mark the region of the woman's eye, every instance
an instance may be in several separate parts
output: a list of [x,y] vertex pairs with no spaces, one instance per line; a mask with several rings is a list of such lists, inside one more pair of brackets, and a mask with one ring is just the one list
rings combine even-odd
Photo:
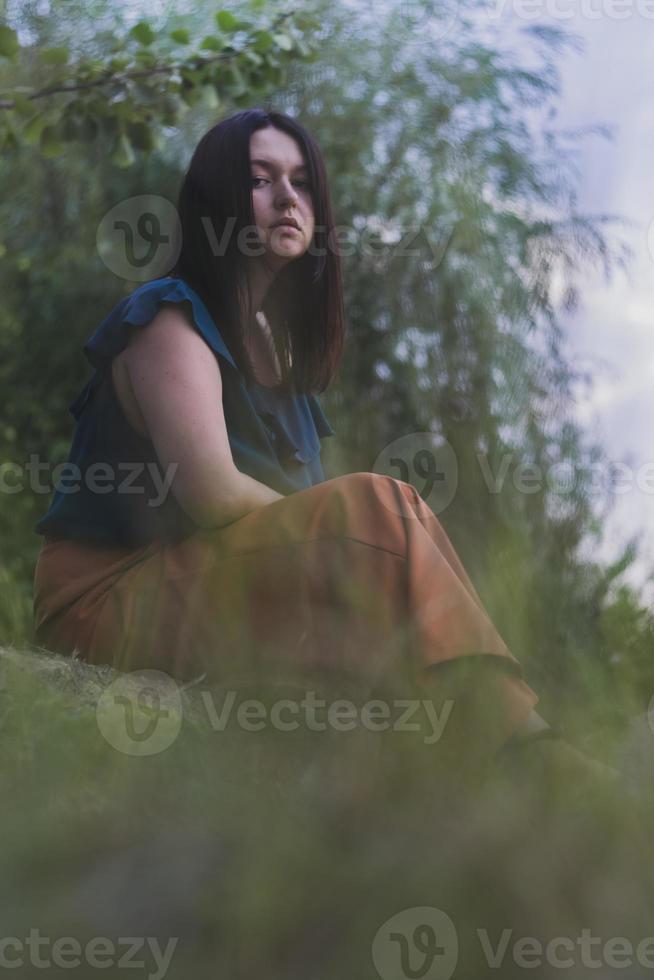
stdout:
[[[311,181],[302,179],[296,179],[293,183],[304,187],[308,189],[311,187]],[[257,182],[261,181],[266,182],[266,178],[253,176],[251,177],[251,181],[254,186],[260,186]]]

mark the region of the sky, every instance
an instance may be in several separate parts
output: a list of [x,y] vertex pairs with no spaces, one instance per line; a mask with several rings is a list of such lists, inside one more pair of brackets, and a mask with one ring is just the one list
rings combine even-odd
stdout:
[[[582,37],[585,49],[580,53],[568,53],[561,64],[563,92],[559,118],[565,126],[607,123],[615,130],[612,142],[589,137],[580,158],[579,209],[590,212],[619,214],[630,220],[632,226],[619,229],[633,250],[628,276],[618,273],[608,285],[599,273],[584,280],[581,309],[564,320],[570,357],[577,366],[588,367],[596,377],[594,389],[576,404],[576,416],[603,446],[611,461],[628,464],[622,471],[621,492],[613,494],[614,503],[600,556],[610,561],[630,537],[637,536],[641,557],[627,578],[633,585],[642,586],[643,599],[654,606],[654,586],[646,581],[654,569],[654,324],[654,83],[650,69],[654,46],[654,3],[625,0],[561,0],[546,4],[541,22],[560,23]],[[551,17],[558,8],[572,11],[574,16],[564,22]]]

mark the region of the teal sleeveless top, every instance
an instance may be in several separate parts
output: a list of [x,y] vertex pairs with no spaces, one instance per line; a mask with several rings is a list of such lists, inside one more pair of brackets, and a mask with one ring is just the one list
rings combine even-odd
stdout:
[[77,421],[67,462],[55,487],[49,509],[33,528],[36,534],[136,547],[156,539],[175,542],[198,528],[177,502],[169,485],[174,473],[166,479],[151,440],[138,434],[127,421],[114,390],[110,367],[112,359],[126,347],[131,330],[151,322],[163,302],[187,303],[197,330],[220,360],[224,413],[232,456],[237,469],[286,496],[326,480],[320,459],[321,439],[335,434],[314,395],[283,395],[265,386],[247,381],[239,370],[201,296],[179,277],[166,277],[143,284],[118,303],[81,349],[95,371],[68,409]]

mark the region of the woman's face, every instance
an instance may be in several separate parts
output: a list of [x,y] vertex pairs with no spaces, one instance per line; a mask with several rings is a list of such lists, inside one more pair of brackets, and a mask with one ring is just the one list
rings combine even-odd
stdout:
[[[264,258],[276,270],[304,254],[311,243],[314,230],[314,211],[306,164],[299,146],[293,137],[271,126],[253,132],[250,141],[251,180],[253,213],[259,237],[266,250]],[[298,229],[282,225],[274,226],[282,218],[293,218],[297,223]]]

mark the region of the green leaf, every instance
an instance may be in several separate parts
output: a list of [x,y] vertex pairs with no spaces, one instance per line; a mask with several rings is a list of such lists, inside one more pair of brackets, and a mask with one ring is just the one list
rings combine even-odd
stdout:
[[42,112],[34,116],[31,120],[27,122],[22,133],[23,139],[29,144],[34,145],[39,142],[42,132],[47,122],[47,116]]
[[214,86],[210,85],[205,85],[202,89],[205,105],[211,109],[217,109],[220,105],[220,100]]
[[14,92],[10,94],[10,98],[13,99],[15,109],[18,114],[24,116],[30,116],[34,113],[35,107],[35,102],[22,92]]
[[253,51],[264,52],[272,46],[273,42],[273,38],[272,34],[266,31],[259,31],[256,35],[256,40],[253,46]]
[[261,65],[264,59],[255,51],[250,50],[244,53],[244,58],[250,63],[257,67]]
[[108,75],[106,63],[101,59],[91,59],[77,65],[77,76],[79,81],[90,81]]
[[230,11],[222,10],[216,13],[215,18],[217,25],[222,31],[231,32],[237,28],[239,21]]
[[8,59],[13,61],[17,53],[20,49],[16,31],[6,25],[0,25],[0,55]]
[[313,29],[317,29],[320,25],[314,16],[305,11],[297,14],[293,19],[294,26],[303,31],[308,31]]
[[67,64],[69,57],[69,52],[67,48],[62,46],[61,46],[44,49],[39,53],[42,61],[49,64]]
[[190,35],[188,30],[184,29],[175,29],[170,34],[171,39],[180,44],[190,44]]
[[126,168],[132,165],[135,159],[135,155],[129,138],[125,132],[120,133],[110,157],[111,161],[120,168]]
[[230,66],[231,81],[229,84],[230,93],[233,97],[241,95],[248,90],[242,74],[237,64],[233,63]]
[[112,70],[117,71],[121,71],[129,65],[131,60],[130,58],[123,56],[116,56],[109,61],[109,66]]
[[211,35],[204,38],[200,44],[200,48],[213,50],[218,52],[223,50],[225,46],[224,40],[215,35]]
[[134,58],[141,65],[148,67],[154,67],[157,62],[156,56],[152,51],[147,48],[143,47],[136,52]]
[[147,21],[141,21],[134,26],[130,31],[130,35],[136,39],[141,45],[149,45],[155,40],[156,35]]
[[202,97],[201,91],[195,87],[190,87],[182,90],[180,94],[181,98],[188,107],[192,107],[198,103]]
[[293,45],[292,39],[287,34],[283,33],[277,33],[273,35],[273,39],[279,48],[288,51],[292,49]]

